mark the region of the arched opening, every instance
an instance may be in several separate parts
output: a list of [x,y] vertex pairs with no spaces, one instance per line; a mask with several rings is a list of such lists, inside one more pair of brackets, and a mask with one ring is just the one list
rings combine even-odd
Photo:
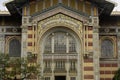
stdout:
[[47,37],[45,40],[46,44],[45,42],[44,50],[44,53],[75,53],[76,51],[76,42],[74,38],[70,33],[62,31],[55,31],[57,32],[53,32],[49,35]]
[[[54,79],[51,80],[57,80],[56,75],[60,76],[69,77],[69,78],[74,76],[76,78],[78,77],[81,78],[82,73],[80,73],[82,66],[80,65],[82,61],[81,60],[81,56],[83,47],[82,49],[81,45],[82,46],[81,42],[82,44],[81,40],[77,34],[72,30],[68,28],[59,26],[60,27],[54,27],[50,29],[42,35],[40,43],[41,43],[40,46],[40,50],[41,50],[40,54],[41,58],[41,64],[43,64],[42,69],[42,74],[45,74],[43,75],[45,78],[49,77]],[[72,73],[77,74],[79,75],[73,75],[73,76],[67,75],[67,73]],[[49,76],[45,75],[46,72],[46,74],[48,73],[52,75],[53,76]],[[61,73],[65,74],[66,75],[61,75]],[[51,73],[54,72],[54,74]]]
[[12,39],[11,41],[10,39],[9,46],[9,56],[12,57],[20,57],[21,55],[21,45],[20,41],[16,39]]
[[41,41],[42,45],[42,53],[77,53],[81,52],[81,47],[80,49],[81,45],[81,41],[77,35],[76,33],[75,33],[71,30],[67,28],[63,27],[55,27],[49,30],[44,34],[42,38],[42,43]]

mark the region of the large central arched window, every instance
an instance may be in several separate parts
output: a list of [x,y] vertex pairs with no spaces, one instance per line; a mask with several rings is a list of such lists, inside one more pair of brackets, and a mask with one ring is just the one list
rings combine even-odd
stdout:
[[62,31],[56,31],[58,32],[54,32],[47,36],[47,39],[46,37],[45,42],[44,53],[72,53],[76,52],[76,41],[72,35],[66,32]]

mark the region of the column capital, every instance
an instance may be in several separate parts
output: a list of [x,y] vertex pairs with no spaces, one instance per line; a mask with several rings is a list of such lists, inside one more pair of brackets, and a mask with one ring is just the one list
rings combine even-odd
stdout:
[[99,33],[99,28],[97,27],[93,27],[93,33]]

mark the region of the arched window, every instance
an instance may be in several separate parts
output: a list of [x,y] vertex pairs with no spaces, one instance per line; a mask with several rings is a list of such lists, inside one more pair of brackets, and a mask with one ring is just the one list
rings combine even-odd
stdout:
[[57,32],[52,33],[46,38],[45,42],[44,53],[72,53],[76,52],[76,42],[73,36],[70,34],[66,32],[59,31]]
[[19,41],[20,40],[14,39],[12,39],[9,43],[9,56],[12,57],[20,57],[21,55],[21,45]]
[[101,46],[101,57],[104,58],[112,58],[113,56],[114,50],[112,41],[108,39],[106,39],[102,41]]
[[62,32],[56,32],[58,33],[54,33],[54,52],[66,52],[66,34]]

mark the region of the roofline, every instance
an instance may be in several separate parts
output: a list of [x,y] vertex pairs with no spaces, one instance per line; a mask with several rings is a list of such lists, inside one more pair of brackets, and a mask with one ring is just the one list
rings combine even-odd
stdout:
[[[110,15],[115,5],[115,2],[107,0],[86,0],[94,3],[99,7],[100,16],[101,14],[105,14]],[[17,14],[18,13],[19,14],[20,11],[18,9],[17,11],[15,7],[18,7],[17,8],[21,7],[28,2],[32,0],[12,0],[10,1],[9,2],[5,4],[11,14]],[[14,8],[14,6],[12,5],[16,4]],[[19,4],[19,5],[18,6],[18,4]],[[100,11],[100,9],[101,9],[101,10]],[[104,9],[104,10],[103,11],[103,9]],[[15,10],[16,10],[16,11],[15,12]],[[102,12],[101,13],[101,11],[102,11]],[[18,12],[18,11],[19,11],[19,12]]]
[[118,6],[118,3],[115,2],[110,0],[104,0],[111,3],[115,5],[115,7]]
[[12,1],[13,1],[15,0],[11,0],[3,2],[6,4]]
[[113,16],[120,16],[120,11],[114,11],[110,14]]
[[0,11],[0,16],[6,16],[4,15],[9,16],[10,16],[10,13],[7,11]]

